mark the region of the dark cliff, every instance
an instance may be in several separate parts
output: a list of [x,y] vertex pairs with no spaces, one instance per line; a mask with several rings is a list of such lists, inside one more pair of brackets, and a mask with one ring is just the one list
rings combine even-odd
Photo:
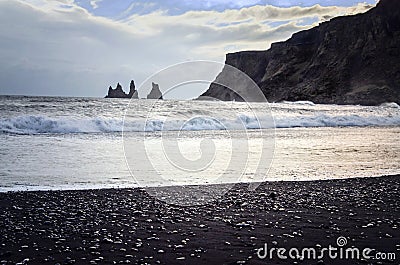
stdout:
[[[400,0],[381,0],[376,7],[363,14],[335,18],[312,29],[296,33],[287,41],[272,44],[271,48],[266,51],[247,51],[234,53],[226,55],[226,64],[234,66],[251,77],[261,89],[269,102],[308,100],[319,103],[376,105],[385,102],[400,102]],[[242,100],[228,89],[213,83],[210,87],[202,96],[212,97],[222,100]],[[224,70],[215,80],[223,76]]]

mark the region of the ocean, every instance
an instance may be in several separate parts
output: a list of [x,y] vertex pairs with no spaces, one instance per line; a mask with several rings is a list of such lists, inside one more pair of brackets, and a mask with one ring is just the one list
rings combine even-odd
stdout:
[[0,192],[26,190],[57,190],[164,186],[245,182],[335,179],[400,174],[400,107],[394,103],[387,103],[380,106],[354,106],[320,105],[311,102],[251,103],[207,101],[141,100],[54,97],[0,96]]

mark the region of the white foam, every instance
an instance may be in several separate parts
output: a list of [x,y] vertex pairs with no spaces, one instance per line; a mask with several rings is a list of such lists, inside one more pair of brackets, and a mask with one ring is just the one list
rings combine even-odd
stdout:
[[29,191],[67,191],[88,190],[109,189],[132,188],[138,188],[139,186],[135,184],[99,184],[91,183],[86,185],[73,184],[65,185],[61,184],[61,185],[50,186],[38,185],[21,185],[10,187],[0,187],[0,193],[12,192]]
[[118,120],[98,118],[89,119],[81,118],[56,118],[44,116],[33,116],[21,116],[10,118],[0,119],[0,132],[20,134],[42,134],[46,133],[50,134],[83,133],[108,132],[118,132],[122,130],[123,124],[123,120]]
[[282,102],[283,104],[298,105],[314,106],[317,105],[314,102],[310,101],[293,101],[295,102],[289,101],[284,101]]
[[[264,129],[275,127],[269,122],[270,119],[266,116],[257,116],[244,114],[240,114],[235,119],[200,117],[196,117],[188,120],[166,119],[162,120],[160,119],[146,120],[142,118],[126,120],[118,119],[100,118],[78,118],[35,116],[21,116],[10,118],[0,119],[0,133],[29,134],[57,134],[80,133],[101,133],[120,132],[124,131],[129,132],[137,132],[172,131],[227,130]],[[394,115],[372,115],[368,116],[352,115],[330,115],[317,112],[311,115],[298,115],[294,116],[278,115],[275,116],[275,126],[279,128],[306,127],[330,127],[379,126],[400,126],[400,114]]]
[[277,128],[307,127],[353,127],[376,126],[400,126],[400,116],[365,116],[365,117],[357,115],[345,115],[333,116],[322,114],[310,116],[289,117],[277,118],[275,119]]
[[379,106],[381,107],[390,108],[397,108],[399,109],[400,107],[397,103],[393,102],[389,102],[387,103],[383,103]]

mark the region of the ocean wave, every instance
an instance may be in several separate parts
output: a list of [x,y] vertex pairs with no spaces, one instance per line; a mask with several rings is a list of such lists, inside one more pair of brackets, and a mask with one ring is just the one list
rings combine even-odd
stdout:
[[56,134],[79,133],[115,132],[121,131],[123,127],[123,121],[121,120],[106,119],[100,118],[87,119],[81,118],[56,118],[44,116],[20,116],[11,118],[0,119],[0,132],[6,133],[23,134]]
[[224,118],[220,119],[207,117],[195,117],[187,120],[163,119],[156,119],[146,120],[142,118],[125,120],[121,119],[110,119],[101,117],[95,118],[78,118],[58,117],[36,116],[22,116],[0,119],[0,133],[25,134],[54,134],[87,133],[135,132],[176,131],[223,130],[264,129],[276,127],[281,128],[306,127],[345,127],[378,126],[400,126],[400,115],[386,116],[373,116],[343,115],[337,116],[322,114],[286,117],[274,117],[275,124],[272,123],[272,119],[268,117],[241,114],[235,119],[228,119]]
[[377,126],[400,126],[400,116],[370,116],[348,115],[332,116],[324,114],[319,114],[312,116],[305,116],[278,118],[275,119],[277,129],[278,128],[308,127],[354,127]]
[[381,107],[390,108],[395,108],[399,109],[400,107],[397,103],[393,102],[389,102],[387,103],[383,103],[379,106]]
[[317,105],[314,102],[310,101],[283,101],[280,103],[294,105],[300,105],[313,106]]

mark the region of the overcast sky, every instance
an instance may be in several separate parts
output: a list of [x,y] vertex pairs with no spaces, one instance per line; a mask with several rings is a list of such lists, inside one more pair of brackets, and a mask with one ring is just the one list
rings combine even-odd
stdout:
[[[74,0],[0,0],[0,94],[71,96],[80,96],[103,97],[107,91],[108,86],[114,86],[119,81],[127,91],[130,80],[134,79],[138,87],[146,78],[169,65],[192,60],[209,60],[224,62],[226,53],[244,50],[261,50],[269,48],[271,43],[289,38],[293,33],[316,25],[320,22],[335,16],[364,12],[376,4],[375,0],[360,1],[356,0],[306,0],[302,1],[282,0],[169,0]],[[194,97],[193,91],[174,96],[183,98]],[[139,91],[142,97],[147,91]]]

